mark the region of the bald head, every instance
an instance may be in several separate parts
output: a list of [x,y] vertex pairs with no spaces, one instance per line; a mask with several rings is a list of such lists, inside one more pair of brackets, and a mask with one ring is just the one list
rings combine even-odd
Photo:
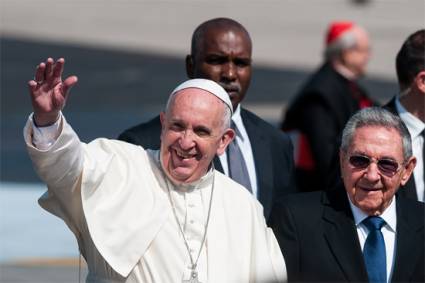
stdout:
[[250,36],[247,30],[238,22],[232,19],[226,18],[215,18],[204,22],[197,27],[194,32],[192,36],[191,47],[191,56],[195,56],[199,53],[199,49],[202,45],[206,33],[211,30],[226,31],[231,31],[242,32],[246,37],[249,42],[250,52],[252,49],[252,45]]
[[186,70],[188,78],[202,78],[211,80],[219,84],[227,92],[232,103],[234,112],[239,104],[244,98],[250,84],[252,70],[251,66],[252,44],[251,39],[247,31],[241,24],[234,20],[226,18],[216,18],[207,21],[198,26],[195,30],[192,37],[192,42],[191,53],[186,56]]

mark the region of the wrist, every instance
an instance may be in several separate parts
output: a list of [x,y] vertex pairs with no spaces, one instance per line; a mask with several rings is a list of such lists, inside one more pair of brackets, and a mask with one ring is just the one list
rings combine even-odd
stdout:
[[38,127],[45,127],[53,125],[59,118],[59,112],[52,113],[48,114],[38,114],[34,112],[33,119],[34,124]]

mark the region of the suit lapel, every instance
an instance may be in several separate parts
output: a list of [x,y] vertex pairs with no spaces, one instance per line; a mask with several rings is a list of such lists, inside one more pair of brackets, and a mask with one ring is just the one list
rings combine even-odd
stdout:
[[403,197],[415,200],[418,200],[417,195],[416,188],[414,180],[414,175],[412,174],[407,182],[404,186],[400,186],[400,188],[397,193],[401,196],[403,196]]
[[265,208],[267,207],[271,207],[273,193],[268,191],[273,188],[273,175],[271,154],[271,150],[269,140],[264,134],[264,131],[260,128],[255,120],[250,116],[248,111],[241,107],[241,117],[248,135],[251,145],[257,178],[258,198]]
[[214,166],[214,167],[216,170],[224,174],[224,171],[219,158],[216,154],[213,160]]
[[324,205],[323,221],[325,238],[330,249],[345,276],[347,281],[367,281],[368,279],[354,221],[350,207],[343,187],[339,187],[333,191],[329,191],[323,201]]
[[409,210],[402,198],[397,198],[397,227],[396,242],[395,263],[392,277],[392,281],[406,281],[407,278],[410,278],[418,258],[423,250],[417,246],[419,243],[423,243],[419,233],[420,229],[423,229],[424,223],[420,223],[419,218],[414,215],[409,214]]

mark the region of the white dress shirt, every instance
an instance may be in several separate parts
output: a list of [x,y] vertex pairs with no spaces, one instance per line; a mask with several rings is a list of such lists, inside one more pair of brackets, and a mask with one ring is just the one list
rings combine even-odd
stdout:
[[424,178],[424,162],[423,157],[424,139],[421,133],[425,128],[425,123],[407,111],[404,107],[400,102],[399,97],[396,97],[395,103],[396,109],[401,119],[407,127],[412,139],[412,146],[413,154],[416,158],[417,162],[414,170],[413,175],[415,183],[417,195],[419,201],[424,202],[425,187]]
[[[236,124],[239,134],[236,135],[236,141],[240,149],[244,159],[248,171],[252,192],[254,196],[258,199],[259,195],[258,193],[257,178],[254,159],[251,144],[240,114],[241,110],[240,103],[232,116],[232,121]],[[229,171],[227,157],[227,151],[221,155],[219,157],[225,175],[229,176]]]
[[[396,240],[395,242],[397,224],[396,209],[396,198],[394,197],[389,207],[380,216],[385,222],[384,226],[381,229],[384,238],[386,254],[386,262],[387,278],[387,282],[390,282],[391,280],[394,264],[394,252],[396,249]],[[362,222],[362,221],[369,216],[357,207],[351,202],[350,198],[348,198],[353,215],[360,245],[363,253],[363,251],[366,239],[369,233],[369,231],[366,227]]]

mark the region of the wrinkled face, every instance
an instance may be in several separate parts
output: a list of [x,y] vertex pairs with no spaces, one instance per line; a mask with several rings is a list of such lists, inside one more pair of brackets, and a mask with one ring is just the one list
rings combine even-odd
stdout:
[[162,133],[161,134],[161,157],[162,165],[168,177],[175,183],[189,183],[200,179],[207,171],[212,160],[216,154],[222,154],[228,143],[232,140],[234,133],[232,129],[223,129],[223,122],[224,106],[223,102],[209,92],[194,88],[190,88],[179,91],[175,94],[167,112],[161,114]]
[[368,36],[364,30],[360,29],[355,31],[357,40],[357,43],[355,47],[343,51],[343,58],[345,66],[349,69],[358,77],[363,76],[366,72],[367,66],[370,56],[370,45]]
[[[394,195],[400,186],[405,184],[413,170],[416,161],[413,156],[406,162],[403,161],[402,139],[396,130],[382,127],[372,126],[367,126],[356,129],[352,142],[347,152],[340,152],[340,156],[341,172],[345,187],[349,197],[353,204],[369,215],[380,215],[390,204]],[[399,164],[399,168],[397,172],[391,176],[379,169],[377,160],[384,159],[395,161]],[[354,155],[360,155],[370,157],[373,161],[365,168],[357,168],[350,163],[349,158]]]
[[199,44],[197,50],[197,54],[191,57],[191,61],[187,66],[187,72],[190,78],[203,78],[212,80],[220,84],[226,90],[230,97],[234,110],[243,99],[249,86],[251,77],[251,41],[247,34],[242,31],[235,29],[223,29],[211,27],[204,33],[204,37]]

